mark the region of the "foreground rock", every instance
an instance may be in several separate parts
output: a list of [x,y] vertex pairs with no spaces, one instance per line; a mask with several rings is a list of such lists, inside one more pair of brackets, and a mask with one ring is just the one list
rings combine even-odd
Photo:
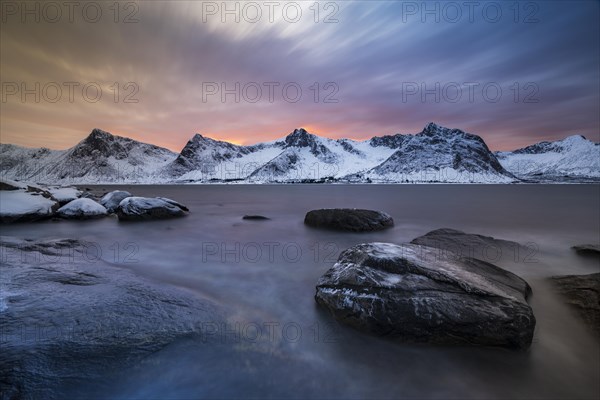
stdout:
[[132,197],[132,194],[126,191],[117,190],[108,193],[101,198],[100,204],[104,206],[110,213],[115,213],[121,201],[128,197]]
[[0,223],[21,222],[28,222],[41,220],[50,218],[59,207],[59,203],[54,199],[50,193],[36,187],[28,186],[25,188],[20,188],[0,191]]
[[324,228],[339,230],[359,232],[380,230],[388,228],[394,225],[393,219],[388,214],[378,211],[359,209],[321,209],[309,211],[306,215],[304,223],[310,226]]
[[343,252],[334,266],[321,277],[317,284],[315,297],[317,302],[332,313],[336,319],[361,330],[378,335],[391,337],[410,342],[489,345],[523,349],[530,347],[535,327],[535,317],[526,300],[531,292],[529,285],[516,275],[483,261],[470,258],[450,261],[439,259],[437,249],[411,244],[398,245],[383,243],[370,243],[355,246]]
[[114,267],[89,255],[86,249],[96,245],[77,240],[30,241],[2,236],[0,241],[2,289],[0,293],[0,321],[1,343],[0,370],[2,374],[0,381],[1,398],[11,399],[24,398],[74,398],[62,391],[71,386],[85,387],[95,382],[101,376],[127,368],[178,339],[201,333],[203,323],[221,323],[225,320],[210,301],[176,288],[148,281],[125,269]]
[[100,218],[108,215],[107,209],[93,200],[88,198],[80,198],[72,201],[58,209],[57,215],[63,218],[70,219],[91,219]]
[[594,273],[596,274],[580,275],[556,276],[551,278],[558,290],[564,297],[569,305],[575,308],[584,321],[600,336],[600,273]]
[[580,245],[572,246],[572,249],[576,251],[578,254],[585,255],[600,255],[600,245],[588,244],[582,244]]
[[159,197],[154,198],[136,197],[128,197],[121,201],[117,210],[118,220],[133,221],[168,218],[184,216],[189,211],[187,207],[171,199]]

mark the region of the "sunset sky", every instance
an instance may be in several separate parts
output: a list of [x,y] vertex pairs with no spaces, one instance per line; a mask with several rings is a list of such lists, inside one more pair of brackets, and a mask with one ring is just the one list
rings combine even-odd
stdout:
[[[294,2],[252,3],[228,2],[232,14],[223,14],[223,2],[177,1],[123,2],[116,11],[112,2],[97,2],[83,10],[87,2],[80,2],[70,19],[68,6],[59,1],[61,15],[41,2],[3,2],[0,42],[2,94],[0,121],[0,141],[33,147],[68,148],[96,128],[179,151],[195,132],[244,145],[282,137],[298,126],[325,137],[365,139],[375,135],[419,132],[429,121],[481,135],[493,150],[508,150],[543,140],[553,140],[580,133],[595,141],[600,141],[599,1],[556,1],[479,3],[470,10],[463,2],[395,2]],[[240,90],[221,99],[221,84],[234,91],[238,82]],[[93,103],[98,84],[103,97]],[[302,90],[302,98],[293,103],[297,88]],[[124,102],[127,95],[138,103]],[[69,99],[69,84],[73,89],[73,98]]]

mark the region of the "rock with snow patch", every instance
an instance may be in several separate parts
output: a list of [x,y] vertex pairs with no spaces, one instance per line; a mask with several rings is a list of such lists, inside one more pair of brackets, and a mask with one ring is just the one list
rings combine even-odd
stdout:
[[336,319],[360,330],[381,336],[391,337],[406,342],[420,342],[446,344],[467,344],[497,346],[524,349],[530,347],[535,327],[535,317],[526,299],[532,293],[529,285],[519,277],[492,264],[473,258],[446,260],[438,258],[438,249],[410,244],[369,243],[355,246],[343,252],[335,265],[320,278],[317,284],[315,298],[320,305],[331,312]]
[[126,191],[116,190],[105,194],[100,201],[100,204],[104,206],[108,211],[112,213],[116,211],[121,201],[128,197],[132,197],[132,194]]
[[48,190],[51,194],[54,199],[58,201],[60,205],[64,205],[74,200],[79,198],[82,194],[82,192],[76,188],[70,187],[57,187],[53,188],[49,188]]
[[108,213],[106,208],[93,200],[88,198],[81,198],[72,201],[63,206],[57,211],[57,215],[63,218],[70,219],[90,219],[105,217]]
[[117,213],[119,220],[134,221],[180,217],[185,215],[189,211],[187,207],[171,199],[159,197],[154,198],[138,197],[128,197],[121,201],[117,209]]

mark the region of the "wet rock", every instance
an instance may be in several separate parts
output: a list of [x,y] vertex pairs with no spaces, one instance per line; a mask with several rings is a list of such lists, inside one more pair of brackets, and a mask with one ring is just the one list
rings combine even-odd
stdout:
[[93,200],[88,198],[80,198],[82,199],[77,199],[70,202],[58,209],[57,214],[60,217],[68,219],[91,219],[100,218],[108,215],[107,209]]
[[314,227],[357,232],[382,230],[394,226],[393,219],[388,214],[378,211],[359,209],[320,209],[310,211],[306,214],[304,224]]
[[108,211],[112,213],[116,211],[121,201],[128,197],[132,197],[132,194],[126,191],[117,190],[108,193],[101,198],[100,204],[104,206]]
[[115,267],[90,255],[95,244],[72,239],[47,241],[37,241],[0,237],[0,252],[3,256],[0,272],[2,287],[0,294],[1,370],[0,387],[1,398],[70,398],[62,391],[71,386],[85,387],[102,375],[123,371],[174,341],[191,335],[200,334],[203,322],[222,323],[224,319],[218,310],[210,301],[176,288],[146,280],[125,269]]
[[559,291],[564,297],[567,303],[571,305],[588,325],[600,336],[600,273],[594,273],[596,274],[581,275],[554,276],[551,279]]
[[156,219],[160,219],[184,216],[189,211],[187,207],[173,200],[160,197],[153,198],[137,197],[128,197],[121,201],[117,209],[117,213],[119,220],[134,221]]
[[452,260],[440,259],[438,249],[410,244],[367,243],[355,246],[343,252],[335,265],[319,279],[316,289],[316,301],[331,312],[336,319],[363,331],[404,341],[449,344],[467,344],[497,346],[524,349],[530,346],[535,326],[535,317],[526,300],[531,292],[529,285],[521,278],[492,264],[477,259],[467,258]]
[[244,215],[242,218],[242,219],[247,220],[269,220],[270,218],[260,215]]
[[582,244],[580,245],[572,246],[572,249],[576,251],[578,254],[585,255],[600,255],[600,245],[588,244]]

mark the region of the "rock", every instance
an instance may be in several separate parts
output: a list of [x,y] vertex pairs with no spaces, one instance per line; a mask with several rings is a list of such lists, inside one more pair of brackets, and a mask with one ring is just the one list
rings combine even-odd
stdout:
[[458,230],[446,228],[431,231],[424,235],[414,239],[409,243],[425,246],[432,247],[440,249],[440,257],[444,257],[449,259],[471,257],[491,262],[497,262],[504,257],[506,261],[528,261],[528,255],[533,263],[532,249],[513,241],[497,239],[493,237],[476,234],[466,233]]
[[322,228],[359,232],[368,231],[376,231],[391,227],[394,225],[393,219],[388,214],[378,211],[358,209],[321,209],[309,211],[306,215],[304,223],[310,226]]
[[188,210],[185,206],[170,199],[159,197],[154,198],[136,197],[128,197],[121,201],[117,210],[117,214],[120,220],[134,221],[138,220],[159,219],[184,216]]
[[242,218],[242,219],[247,220],[269,220],[270,218],[260,215],[244,215]]
[[[202,335],[203,323],[222,324],[225,320],[220,311],[209,301],[200,296],[168,285],[147,280],[124,268],[118,268],[91,255],[97,244],[72,239],[45,241],[33,241],[3,237],[0,241],[2,288],[0,292],[1,372],[0,387],[1,399],[73,398],[66,390],[71,386],[85,387],[109,372],[125,371],[166,346],[191,335]],[[207,337],[207,346],[212,346],[211,337]]]
[[525,349],[530,346],[535,328],[535,317],[526,300],[531,292],[529,285],[519,277],[494,265],[477,259],[467,258],[452,261],[440,259],[438,249],[410,244],[367,243],[355,246],[343,252],[335,265],[319,279],[316,289],[316,301],[331,312],[336,319],[363,331],[378,335],[391,337],[408,342],[421,342],[447,344],[475,344]]
[[550,277],[561,295],[565,298],[567,303],[574,307],[582,318],[596,333],[600,335],[600,273],[585,275],[576,275],[558,276]]
[[104,206],[110,213],[114,213],[118,207],[121,201],[126,198],[132,196],[130,192],[117,190],[108,193],[101,198],[100,204]]
[[21,222],[28,222],[51,218],[59,206],[59,203],[53,199],[49,193],[31,192],[27,190],[20,189],[18,190],[4,190],[0,191],[0,223]]
[[600,255],[600,245],[588,244],[582,244],[580,245],[572,246],[572,249],[576,251],[578,254],[585,255]]
[[108,215],[107,209],[93,200],[88,198],[81,198],[72,201],[61,207],[57,212],[58,216],[69,219],[87,219],[100,218]]
[[61,187],[59,188],[52,188],[48,189],[53,198],[58,201],[61,206],[66,204],[74,200],[79,198],[82,194],[82,192],[75,188],[69,187]]
[[0,179],[0,190],[13,190],[26,189],[28,185],[19,182],[7,179]]

